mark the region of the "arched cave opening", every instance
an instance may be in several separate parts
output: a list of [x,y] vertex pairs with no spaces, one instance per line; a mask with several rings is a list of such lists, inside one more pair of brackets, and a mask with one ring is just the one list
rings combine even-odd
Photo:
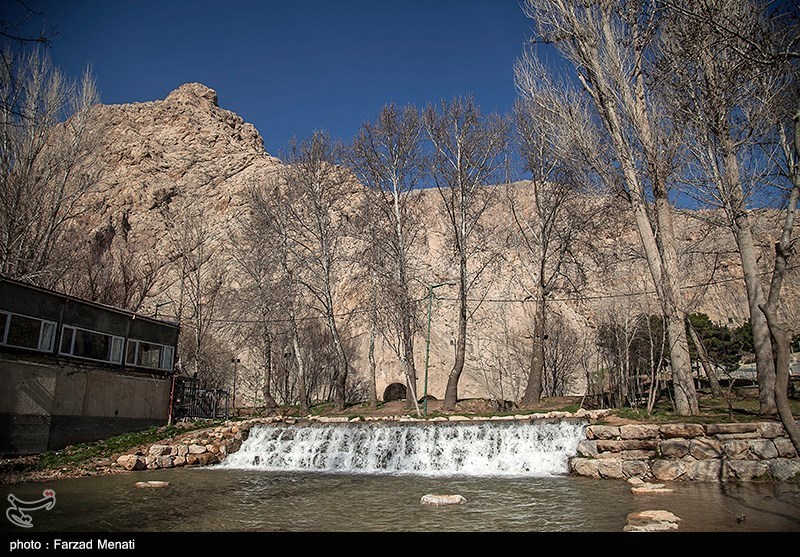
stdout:
[[390,383],[385,389],[383,395],[383,401],[388,402],[396,400],[404,400],[407,395],[407,388],[404,384],[400,383]]

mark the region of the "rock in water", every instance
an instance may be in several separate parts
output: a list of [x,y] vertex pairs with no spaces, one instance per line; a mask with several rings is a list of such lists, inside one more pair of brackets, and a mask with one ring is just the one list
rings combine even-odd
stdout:
[[422,496],[420,504],[437,506],[441,505],[462,504],[467,503],[466,498],[461,495],[453,494],[449,495],[445,494],[427,494]]
[[141,482],[136,482],[135,486],[138,488],[162,488],[170,486],[169,482],[163,481],[143,481]]
[[661,510],[647,510],[645,511],[630,513],[627,517],[627,524],[622,530],[628,532],[651,532],[676,530],[681,519],[669,511]]

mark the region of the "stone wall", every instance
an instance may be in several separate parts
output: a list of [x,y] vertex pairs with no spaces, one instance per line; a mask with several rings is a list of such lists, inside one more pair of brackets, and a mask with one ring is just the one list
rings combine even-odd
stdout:
[[[730,482],[735,481],[800,481],[800,458],[779,422],[766,422],[743,424],[646,424],[615,426],[597,425],[596,421],[604,415],[602,411],[588,413],[582,410],[579,414],[545,413],[549,419],[586,419],[585,438],[578,445],[577,455],[570,459],[570,470],[573,475],[597,478],[672,481]],[[226,455],[237,451],[255,425],[280,423],[297,424],[317,422],[343,423],[362,420],[350,418],[301,418],[270,417],[231,422],[216,427],[183,434],[173,439],[161,441],[133,453],[114,457],[108,464],[111,469],[141,470],[218,464]],[[418,421],[409,417],[392,416],[370,419],[366,421]],[[471,421],[468,417],[452,416],[449,421]],[[522,416],[509,416],[500,419],[521,420]]]
[[586,439],[579,444],[577,456],[570,459],[570,468],[573,474],[586,477],[619,479],[638,478],[643,480],[724,482],[743,481],[775,481],[800,480],[800,459],[782,425],[778,421],[736,424],[658,424],[616,426],[590,425],[586,427]]

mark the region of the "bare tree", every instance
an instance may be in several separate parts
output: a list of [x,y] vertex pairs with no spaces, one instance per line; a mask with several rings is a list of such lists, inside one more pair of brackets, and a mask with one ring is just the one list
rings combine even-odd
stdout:
[[595,109],[595,113],[607,134],[613,165],[602,170],[607,184],[628,200],[666,323],[676,409],[678,415],[697,415],[699,408],[691,368],[679,280],[680,274],[668,180],[671,172],[671,143],[647,82],[652,56],[652,41],[657,28],[659,12],[650,0],[631,0],[619,2],[581,2],[573,0],[525,0],[524,11],[535,23],[538,41],[553,43],[574,68]]
[[469,263],[477,247],[475,236],[484,215],[496,198],[496,192],[493,188],[498,171],[504,167],[508,132],[507,122],[496,115],[483,116],[471,96],[441,103],[438,108],[429,105],[424,115],[424,122],[432,148],[432,174],[446,213],[454,252],[458,261],[459,317],[454,366],[448,378],[443,407],[447,411],[453,411],[458,400],[458,385],[464,366],[466,352],[468,309],[468,294],[478,273],[470,272]]
[[[792,330],[785,311],[781,312],[783,283],[797,244],[796,220],[797,210],[800,203],[800,96],[796,91],[797,67],[793,67],[794,86],[791,90],[792,94],[783,97],[783,103],[776,104],[773,114],[776,133],[783,157],[782,173],[789,181],[784,187],[785,206],[783,212],[784,217],[780,236],[774,245],[774,263],[767,302],[759,307],[766,316],[773,344],[773,353],[776,375],[775,399],[779,416],[796,450],[800,451],[800,428],[794,418],[788,399],[789,370],[792,338],[796,331]],[[794,65],[800,60],[800,56],[791,58]]]
[[[370,283],[373,289],[380,289],[393,315],[384,320],[389,343],[400,360],[411,396],[406,398],[408,406],[418,408],[417,380],[414,355],[414,340],[417,308],[412,285],[417,272],[411,253],[420,235],[419,208],[416,188],[423,163],[421,148],[424,132],[420,116],[416,108],[410,106],[400,109],[393,105],[387,105],[381,111],[374,123],[365,123],[360,129],[347,154],[348,162],[363,184],[368,188],[365,212],[369,215],[367,244],[370,251]],[[377,298],[372,296],[372,306],[377,307]],[[375,314],[371,322],[376,325],[379,317]],[[371,338],[370,351],[374,350],[374,338]]]
[[720,385],[714,362],[710,361],[704,344],[702,340],[699,336],[696,329],[689,318],[687,319],[687,330],[694,346],[701,364],[709,381],[712,393],[715,398],[720,398],[725,395]]
[[343,286],[337,279],[344,261],[344,253],[351,207],[357,184],[348,171],[337,164],[332,143],[326,134],[317,132],[304,141],[292,144],[282,175],[287,189],[294,192],[290,203],[284,204],[293,241],[288,247],[303,265],[298,280],[309,294],[316,312],[325,319],[334,349],[335,359],[333,368],[335,408],[343,411],[346,401],[346,390],[349,362],[338,323],[337,310],[340,306],[338,295]]
[[120,241],[104,247],[95,240],[71,246],[73,248],[72,265],[63,275],[58,283],[59,290],[67,294],[135,312],[142,313],[153,308],[148,302],[166,288],[163,276],[166,270],[166,261],[156,253],[146,250],[138,250],[126,241]]
[[[270,176],[265,183],[251,187],[249,196],[250,216],[247,235],[257,251],[251,252],[257,258],[248,265],[250,274],[258,276],[262,297],[261,304],[268,304],[273,300],[277,302],[274,307],[285,313],[288,337],[297,372],[297,391],[302,415],[309,414],[309,404],[307,394],[307,362],[300,336],[300,309],[302,302],[299,290],[301,283],[300,274],[303,260],[298,258],[299,251],[295,244],[297,240],[294,227],[294,212],[290,207],[295,204],[298,190],[287,187],[280,174]],[[284,400],[289,400],[293,389],[289,387],[289,368],[285,363],[290,353],[283,349],[279,351],[284,355]],[[277,268],[269,269],[274,262]],[[268,277],[261,276],[266,272]]]
[[[800,193],[800,106],[797,83],[800,37],[800,16],[796,2],[774,5],[770,2],[736,1],[727,2],[709,2],[698,5],[666,1],[666,5],[682,25],[700,27],[714,39],[711,44],[699,40],[705,51],[700,53],[699,68],[703,80],[711,81],[700,92],[705,93],[703,108],[708,122],[704,122],[717,148],[707,158],[719,166],[711,166],[710,179],[721,177],[727,194],[733,193],[733,207],[739,209],[734,226],[741,228],[740,221],[747,218],[747,210],[736,203],[741,196],[734,171],[739,170],[742,141],[737,141],[743,116],[746,134],[753,129],[763,133],[763,129],[753,126],[752,113],[762,116],[773,132],[766,142],[770,163],[776,167],[784,181],[778,185],[784,222],[776,242],[771,279],[766,300],[756,304],[765,317],[770,336],[774,373],[774,405],[795,447],[800,451],[800,429],[792,416],[787,397],[791,332],[786,318],[781,316],[783,282],[796,240],[795,219]],[[721,81],[729,71],[737,71],[737,87],[728,87]],[[761,395],[762,410],[773,410],[767,393]],[[745,78],[739,91],[739,72]],[[749,298],[752,316],[754,312],[753,300]],[[773,378],[765,377],[769,389]],[[759,369],[759,384],[762,379]]]
[[280,222],[271,221],[270,216],[274,208],[268,194],[256,187],[251,187],[248,199],[250,210],[244,220],[232,233],[230,243],[232,260],[238,269],[236,290],[232,294],[228,306],[234,334],[238,335],[259,372],[254,374],[253,381],[256,392],[260,392],[263,398],[263,406],[268,410],[276,408],[277,404],[272,392],[276,363],[276,353],[280,352],[280,339],[289,333],[291,319],[286,319],[287,313],[292,316],[292,309],[287,307],[292,301],[291,294],[287,293],[288,278],[283,266],[287,264],[283,247]]
[[548,336],[547,329],[548,300],[556,290],[576,296],[585,280],[585,264],[595,251],[591,246],[592,234],[605,212],[599,199],[592,195],[590,182],[584,174],[581,163],[574,155],[575,135],[581,127],[576,125],[576,114],[583,109],[574,95],[563,95],[565,89],[556,86],[540,68],[536,79],[530,79],[535,60],[523,58],[517,65],[517,86],[521,98],[515,105],[516,139],[517,147],[531,179],[514,184],[507,189],[508,204],[515,226],[521,254],[533,287],[528,289],[528,297],[535,305],[533,324],[533,343],[528,382],[521,404],[527,406],[538,404],[543,388],[543,372],[545,365],[545,340]]
[[43,12],[36,11],[24,0],[16,0],[15,5],[7,3],[0,18],[0,37],[14,42],[20,45],[36,44],[50,47],[54,38],[58,33],[57,29],[47,25]]
[[99,100],[91,74],[87,70],[80,83],[71,82],[51,63],[47,53],[39,49],[17,54],[6,48],[0,61],[0,274],[52,287],[69,264],[69,259],[64,260],[62,246],[67,229],[87,207],[82,201],[99,178],[95,165],[86,164],[102,131],[90,123],[91,107]]
[[[4,39],[4,48],[6,52],[0,61],[4,66],[1,71],[3,82],[3,89],[24,91],[28,77],[13,67],[15,59],[24,58],[25,49],[33,48],[37,54],[42,54],[38,47],[50,47],[55,37],[59,33],[57,29],[48,25],[44,14],[31,8],[25,0],[16,0],[16,3],[6,2],[0,15],[0,38]],[[0,112],[24,118],[26,116],[25,107],[17,104],[15,96],[0,95]],[[15,48],[18,54],[8,55]]]
[[[686,17],[679,13],[670,19],[662,35],[661,82],[666,106],[670,107],[686,136],[687,180],[691,195],[705,205],[725,210],[728,226],[735,239],[740,257],[753,332],[761,414],[775,414],[775,373],[769,329],[765,315],[759,308],[766,299],[749,207],[761,193],[756,189],[761,169],[756,151],[766,129],[763,98],[774,94],[779,82],[768,78],[758,66],[749,63],[739,53],[740,44],[732,44],[733,39],[720,36],[708,21],[717,21],[723,16],[737,21],[738,32],[752,37],[759,31],[761,14],[750,0],[718,0],[701,3],[696,8],[703,18]],[[698,172],[690,172],[694,165]]]
[[163,217],[169,242],[168,259],[172,262],[170,266],[172,286],[165,292],[165,296],[172,305],[185,333],[182,337],[181,363],[184,370],[193,369],[193,373],[207,386],[222,386],[222,381],[212,376],[223,371],[205,364],[213,359],[208,351],[217,332],[218,306],[227,277],[226,266],[218,250],[218,241],[201,212],[185,205],[172,213],[164,212]]
[[609,309],[600,325],[598,342],[601,355],[606,365],[608,386],[614,407],[628,406],[636,407],[646,401],[647,413],[651,413],[659,394],[662,371],[666,364],[666,337],[663,322],[660,316],[632,312],[635,308],[616,306]]
[[580,334],[562,315],[554,314],[548,324],[548,342],[544,343],[544,352],[547,365],[544,371],[542,383],[544,397],[555,397],[566,396],[571,392],[575,391],[583,371],[581,364],[582,353],[579,348]]

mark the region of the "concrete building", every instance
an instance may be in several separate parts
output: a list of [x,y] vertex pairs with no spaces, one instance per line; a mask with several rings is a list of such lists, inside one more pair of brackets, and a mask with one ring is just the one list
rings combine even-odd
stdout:
[[169,418],[172,377],[179,332],[179,325],[80,299],[8,279],[0,278],[0,456],[32,454],[166,424]]

